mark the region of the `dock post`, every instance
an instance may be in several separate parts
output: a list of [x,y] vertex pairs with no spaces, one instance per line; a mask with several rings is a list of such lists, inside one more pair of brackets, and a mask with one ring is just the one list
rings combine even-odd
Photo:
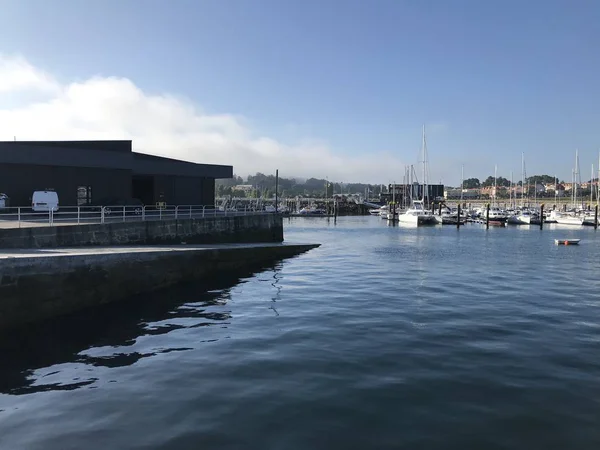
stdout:
[[490,207],[490,203],[486,204],[486,229],[489,229],[489,219]]
[[276,170],[275,189],[275,213],[278,213],[278,180],[279,182],[278,175],[278,169]]
[[442,213],[442,204],[440,201],[439,206],[439,214],[441,217]]
[[[461,216],[461,206],[459,202],[457,210],[457,228],[458,230],[460,226]],[[440,208],[441,210],[441,207]]]
[[595,206],[594,223],[594,229],[596,230],[598,226],[598,205]]
[[543,230],[544,216],[544,206],[546,206],[542,203],[540,206],[540,230]]

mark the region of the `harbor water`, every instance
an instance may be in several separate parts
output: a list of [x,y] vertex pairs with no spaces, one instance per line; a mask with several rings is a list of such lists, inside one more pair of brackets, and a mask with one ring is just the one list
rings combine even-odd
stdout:
[[[600,236],[593,228],[569,228],[565,226],[489,228],[480,225],[410,228],[390,226],[378,217],[286,218],[285,241],[322,243],[321,247],[272,267],[256,268],[254,273],[230,274],[210,283],[180,286],[117,305],[111,305],[0,336],[0,449],[284,449],[554,449],[596,449],[600,447],[600,286],[599,274]],[[555,238],[581,238],[579,246],[554,246]]]

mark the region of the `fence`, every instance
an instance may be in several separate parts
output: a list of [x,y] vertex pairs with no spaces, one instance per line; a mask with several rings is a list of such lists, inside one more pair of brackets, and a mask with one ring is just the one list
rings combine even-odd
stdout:
[[0,228],[7,228],[43,226],[52,226],[125,222],[165,220],[177,219],[266,214],[273,213],[247,208],[236,210],[219,208],[212,205],[198,205],[130,206],[112,206],[108,205],[95,207],[88,206],[72,207],[61,207],[57,210],[43,211],[35,211],[30,207],[9,207],[0,209]]

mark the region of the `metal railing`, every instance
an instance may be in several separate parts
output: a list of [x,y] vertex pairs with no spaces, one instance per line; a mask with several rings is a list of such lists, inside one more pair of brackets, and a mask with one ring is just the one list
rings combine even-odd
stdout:
[[122,222],[154,221],[180,219],[205,218],[209,217],[274,214],[270,212],[260,211],[250,208],[244,208],[239,210],[220,208],[213,205],[174,205],[152,206],[133,205],[129,206],[112,206],[108,205],[94,207],[90,206],[68,207],[61,207],[57,210],[41,211],[35,211],[30,207],[12,207],[0,208],[0,228],[19,228],[23,227],[95,224]]

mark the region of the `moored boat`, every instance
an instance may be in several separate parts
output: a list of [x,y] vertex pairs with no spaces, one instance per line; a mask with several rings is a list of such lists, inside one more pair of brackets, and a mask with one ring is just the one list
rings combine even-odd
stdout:
[[578,245],[580,241],[580,239],[555,239],[554,241],[556,245]]

